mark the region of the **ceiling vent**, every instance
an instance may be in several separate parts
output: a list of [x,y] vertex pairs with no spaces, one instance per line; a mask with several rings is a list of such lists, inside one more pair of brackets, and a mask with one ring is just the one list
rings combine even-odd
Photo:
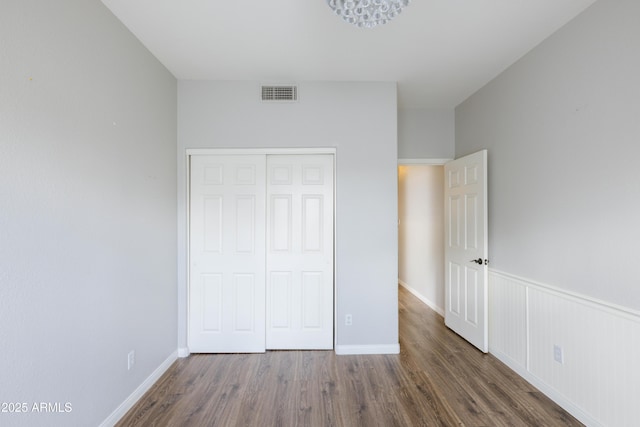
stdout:
[[262,101],[297,101],[297,86],[262,86]]

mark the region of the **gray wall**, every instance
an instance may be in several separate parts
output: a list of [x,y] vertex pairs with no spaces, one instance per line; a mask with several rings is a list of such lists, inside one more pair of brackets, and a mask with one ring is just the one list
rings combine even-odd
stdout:
[[640,310],[640,289],[636,272],[640,234],[640,174],[637,167],[640,154],[640,25],[640,3],[636,0],[600,0],[474,95],[456,108],[456,155],[461,156],[486,147],[489,152],[489,220],[490,254],[492,268],[631,308]]
[[[179,347],[186,348],[186,275],[185,148],[337,147],[336,218],[337,343],[343,346],[370,345],[381,346],[398,344],[397,301],[397,162],[396,88],[394,83],[317,83],[307,82],[299,84],[300,101],[292,103],[264,103],[260,101],[260,84],[251,82],[180,81],[178,87],[179,249]],[[353,326],[346,327],[343,320],[346,313],[353,314]]]
[[[176,128],[176,81],[99,1],[73,0],[50,1],[2,0],[0,7],[0,295],[0,402],[71,403],[71,413],[0,414],[0,426],[94,426],[103,422],[176,348]],[[136,350],[136,366],[127,372],[127,352]]]
[[398,159],[450,159],[454,158],[455,136],[455,114],[453,109],[398,109]]

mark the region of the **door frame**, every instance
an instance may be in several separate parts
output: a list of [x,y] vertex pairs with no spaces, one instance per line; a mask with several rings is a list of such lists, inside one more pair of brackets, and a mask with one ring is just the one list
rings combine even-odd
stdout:
[[336,273],[337,269],[336,242],[337,218],[336,214],[337,208],[337,149],[333,147],[315,147],[313,148],[194,148],[185,150],[185,182],[186,186],[184,203],[185,221],[182,225],[186,233],[185,246],[186,262],[185,266],[186,280],[186,311],[185,315],[186,335],[185,334],[187,349],[179,352],[179,357],[187,357],[190,353],[188,348],[190,328],[189,323],[190,304],[189,300],[191,279],[190,274],[190,236],[189,232],[190,226],[190,192],[191,156],[204,155],[287,155],[297,155],[328,154],[333,155],[333,180],[334,184],[333,193],[333,219],[334,223],[333,232],[333,310],[334,316],[333,320],[334,352],[337,345],[337,281]]

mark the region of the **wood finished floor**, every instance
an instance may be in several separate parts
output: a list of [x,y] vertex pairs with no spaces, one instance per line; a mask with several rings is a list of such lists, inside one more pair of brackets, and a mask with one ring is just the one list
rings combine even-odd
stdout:
[[399,297],[401,355],[374,355],[336,356],[333,351],[273,351],[262,354],[194,355],[177,361],[126,415],[116,426],[282,426],[385,426],[582,426],[579,422],[491,355],[482,354],[444,326],[442,318],[401,287]]

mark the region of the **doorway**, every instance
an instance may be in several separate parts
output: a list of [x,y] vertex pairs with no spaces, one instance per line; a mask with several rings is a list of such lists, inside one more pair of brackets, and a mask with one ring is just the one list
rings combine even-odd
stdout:
[[398,268],[399,284],[404,287],[442,316],[444,315],[444,166],[440,164],[399,164],[398,169],[398,251]]

